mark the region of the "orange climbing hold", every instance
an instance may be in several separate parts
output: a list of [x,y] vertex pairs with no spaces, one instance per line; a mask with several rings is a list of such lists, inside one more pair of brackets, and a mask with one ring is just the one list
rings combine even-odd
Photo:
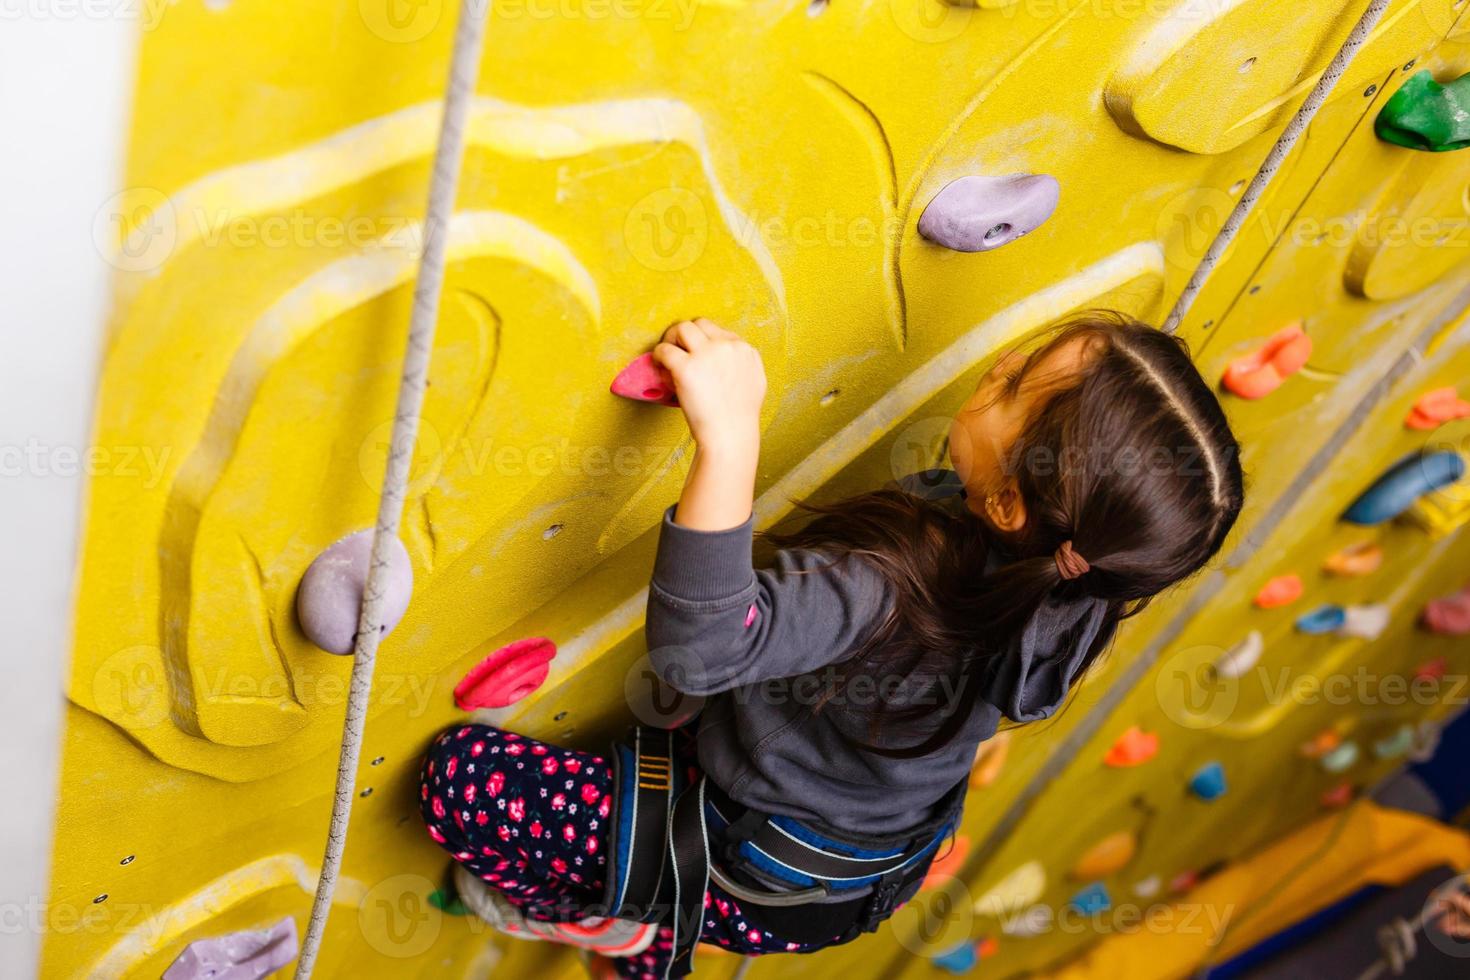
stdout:
[[1137,854],[1137,838],[1132,830],[1117,831],[1104,838],[1084,853],[1069,873],[1076,880],[1086,881],[1105,877],[1127,866]]
[[494,652],[474,667],[454,689],[455,704],[462,710],[506,707],[529,695],[545,681],[549,672],[549,663],[556,654],[556,645],[545,637],[533,637],[516,641]]
[[992,784],[1003,770],[1008,756],[1011,735],[1009,731],[1001,732],[981,743],[973,764],[969,782],[971,788],[983,788]]
[[614,379],[610,388],[612,393],[632,400],[649,402],[671,407],[678,407],[675,385],[672,376],[654,361],[650,352],[633,359]]
[[1221,384],[1230,392],[1245,399],[1258,399],[1270,394],[1282,385],[1286,379],[1300,370],[1306,363],[1312,351],[1312,339],[1305,333],[1300,320],[1273,334],[1256,352],[1232,360],[1224,373]]
[[999,942],[994,936],[985,936],[977,944],[976,949],[978,956],[983,959],[993,956],[999,951]]
[[1447,422],[1470,417],[1470,403],[1460,398],[1454,387],[1444,387],[1426,392],[1417,399],[1407,416],[1404,424],[1408,429],[1425,431],[1434,429]]
[[941,852],[934,860],[924,878],[921,887],[928,888],[949,878],[958,876],[970,851],[970,841],[965,835],[956,835],[951,846],[946,850],[941,848]]
[[1342,734],[1336,730],[1329,728],[1319,733],[1310,740],[1302,745],[1301,752],[1306,758],[1319,759],[1328,754],[1342,744],[1343,738]]
[[1258,608],[1269,609],[1284,606],[1294,602],[1303,595],[1304,587],[1299,576],[1293,573],[1272,578],[1256,594],[1253,601]]
[[1384,556],[1382,548],[1371,542],[1362,542],[1345,547],[1331,554],[1325,561],[1323,567],[1326,573],[1339,577],[1358,577],[1373,573],[1381,566]]
[[1122,733],[1110,748],[1103,759],[1106,766],[1117,768],[1135,767],[1144,764],[1155,756],[1159,749],[1159,737],[1157,733],[1145,733],[1139,726],[1133,726]]
[[1246,399],[1258,399],[1270,394],[1282,385],[1286,379],[1304,367],[1312,351],[1312,338],[1305,333],[1301,321],[1296,321],[1274,334],[1256,351],[1231,360],[1222,378],[1222,385],[1233,394]]

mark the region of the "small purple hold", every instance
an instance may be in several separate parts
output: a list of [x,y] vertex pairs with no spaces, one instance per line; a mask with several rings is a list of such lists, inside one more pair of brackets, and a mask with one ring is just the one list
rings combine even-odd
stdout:
[[258,980],[284,967],[298,956],[298,938],[294,918],[287,917],[267,929],[236,932],[213,938],[197,940],[187,946],[162,975],[162,980]]
[[[313,644],[330,653],[346,655],[354,651],[361,604],[370,565],[373,531],[369,529],[346,536],[328,547],[309,566],[298,588],[296,607],[300,627]],[[395,537],[390,543],[383,612],[383,633],[388,633],[399,623],[407,609],[412,592],[413,574],[410,559],[401,541]]]
[[950,182],[929,202],[918,222],[918,233],[931,242],[960,252],[981,252],[996,249],[1038,228],[1051,217],[1059,201],[1060,185],[1053,176],[1042,174],[1013,174],[1002,176],[966,176]]

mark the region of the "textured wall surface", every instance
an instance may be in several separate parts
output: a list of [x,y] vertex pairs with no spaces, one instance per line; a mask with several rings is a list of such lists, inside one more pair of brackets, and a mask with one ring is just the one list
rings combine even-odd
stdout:
[[[416,760],[432,734],[458,718],[450,688],[483,655],[516,638],[544,634],[561,648],[546,684],[495,720],[546,739],[597,747],[631,718],[623,691],[642,651],[641,614],[658,516],[677,496],[691,449],[678,414],[612,398],[606,384],[674,318],[707,314],[758,344],[770,377],[756,515],[767,526],[798,497],[850,494],[936,463],[948,418],[998,351],[1072,309],[1101,304],[1160,319],[1275,137],[1361,12],[1361,2],[1024,0],[948,6],[936,0],[510,0],[493,10],[449,251],[448,282],[403,535],[416,575],[413,606],[382,649],[344,875],[318,975],[392,977],[578,975],[576,961],[542,945],[509,944],[427,903],[447,866],[415,814]],[[294,618],[295,586],[317,552],[373,521],[455,11],[440,0],[327,0],[294,6],[182,0],[144,29],[124,192],[99,214],[99,237],[118,268],[93,441],[117,454],[90,482],[45,959],[46,976],[156,977],[190,940],[306,915],[326,827],[349,662],[312,648]],[[1396,0],[1197,304],[1183,330],[1208,378],[1295,320],[1315,342],[1309,364],[1263,400],[1225,399],[1244,444],[1252,496],[1218,567],[1139,616],[1060,718],[1015,733],[998,776],[970,795],[957,909],[945,924],[906,910],[876,937],[808,959],[770,958],[756,976],[927,974],[926,956],[969,938],[986,942],[988,976],[1045,970],[1115,930],[1108,917],[1028,930],[1010,912],[1056,917],[1085,886],[1103,884],[1118,907],[1179,901],[1193,878],[1299,826],[1400,763],[1373,745],[1443,716],[1466,692],[1428,683],[1422,697],[1400,692],[1416,674],[1470,669],[1468,643],[1418,626],[1423,604],[1463,585],[1470,539],[1458,526],[1470,488],[1444,490],[1437,534],[1405,522],[1356,528],[1338,515],[1381,470],[1423,445],[1464,450],[1470,421],[1419,431],[1403,423],[1417,397],[1470,373],[1468,155],[1418,153],[1374,138],[1373,118],[1411,72],[1427,68],[1445,82],[1470,70],[1470,17],[1455,0]],[[953,253],[916,234],[923,207],[952,179],[1021,172],[1053,174],[1062,186],[1057,212],[1035,232],[990,253]],[[1327,603],[1386,603],[1390,622],[1379,639],[1300,633],[1295,618]],[[1108,748],[1131,726],[1159,736],[1158,755],[1133,769],[1103,765]],[[1257,669],[1224,681],[1204,669],[1256,629],[1263,644]],[[1383,548],[1382,567],[1360,578],[1326,575],[1329,554],[1362,543]],[[1292,605],[1263,611],[1251,599],[1269,579],[1297,573],[1306,593]],[[1210,803],[1189,792],[1191,775],[1217,761],[1229,791]],[[1076,867],[1100,841],[1121,833],[1122,867]],[[700,972],[725,976],[735,960],[712,952]],[[1313,757],[1325,743],[1358,745],[1329,762]]]

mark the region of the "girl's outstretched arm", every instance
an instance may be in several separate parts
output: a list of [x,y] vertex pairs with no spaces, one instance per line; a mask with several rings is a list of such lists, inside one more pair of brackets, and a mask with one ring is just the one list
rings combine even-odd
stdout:
[[759,415],[766,390],[766,380],[759,352],[735,334],[703,318],[672,325],[653,352],[653,359],[672,375],[679,401],[697,448],[675,516],[676,524],[698,530],[717,531],[739,526],[751,516],[760,438]]

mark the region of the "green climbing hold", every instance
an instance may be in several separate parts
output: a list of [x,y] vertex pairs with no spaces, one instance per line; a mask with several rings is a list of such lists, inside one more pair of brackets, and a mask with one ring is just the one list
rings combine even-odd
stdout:
[[449,915],[458,916],[466,916],[470,914],[469,910],[457,894],[453,894],[441,888],[430,893],[428,900],[431,905]]
[[1434,80],[1427,68],[1411,76],[1387,102],[1376,120],[1375,131],[1380,139],[1413,149],[1435,152],[1453,151],[1470,147],[1470,73],[1443,86]]

